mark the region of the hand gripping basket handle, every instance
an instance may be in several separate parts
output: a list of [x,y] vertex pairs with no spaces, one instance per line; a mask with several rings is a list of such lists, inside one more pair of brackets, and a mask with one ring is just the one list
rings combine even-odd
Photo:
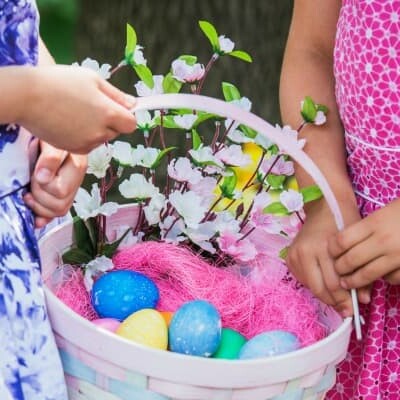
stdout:
[[[334,217],[338,230],[342,230],[344,225],[342,215],[339,206],[327,181],[313,161],[298,147],[293,139],[285,135],[279,130],[259,117],[236,106],[220,100],[204,96],[188,94],[164,94],[145,97],[137,98],[137,102],[132,111],[187,108],[210,113],[234,120],[253,129],[266,137],[278,146],[283,151],[299,163],[304,169],[311,176],[322,192]],[[352,288],[351,292],[354,314],[354,322],[357,338],[361,340],[361,325],[356,290]]]

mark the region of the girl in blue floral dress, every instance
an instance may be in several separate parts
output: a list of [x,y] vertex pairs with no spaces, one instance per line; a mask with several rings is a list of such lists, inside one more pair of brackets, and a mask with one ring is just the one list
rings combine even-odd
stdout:
[[[67,398],[62,369],[46,312],[41,279],[38,247],[34,232],[34,215],[24,201],[29,185],[31,171],[30,164],[35,161],[38,141],[22,125],[38,137],[61,149],[84,153],[105,141],[114,138],[119,132],[128,133],[135,129],[135,120],[129,110],[133,105],[132,100],[93,73],[80,68],[37,65],[39,57],[38,15],[34,0],[0,0],[0,218],[0,400],[63,400]],[[28,202],[37,213],[45,218],[53,216],[66,195],[45,184],[37,197],[31,196]]]

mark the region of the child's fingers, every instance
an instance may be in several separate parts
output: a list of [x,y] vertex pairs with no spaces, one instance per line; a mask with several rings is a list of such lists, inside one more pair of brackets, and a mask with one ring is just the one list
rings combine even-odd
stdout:
[[376,280],[388,274],[398,266],[393,263],[388,256],[381,256],[370,262],[357,270],[352,274],[341,277],[340,282],[342,287],[346,289],[359,288],[372,284]]
[[100,90],[107,96],[122,106],[128,109],[132,109],[135,106],[136,102],[136,98],[123,92],[105,80],[101,80],[99,86],[100,84]]
[[39,228],[38,229],[42,228],[48,224],[52,221],[52,218],[35,217],[35,228]]
[[286,261],[288,266],[291,271],[299,281],[309,288],[312,293],[323,302],[330,305],[334,305],[335,301],[326,287],[320,267],[316,258],[312,256],[310,249],[306,249],[301,246],[294,246],[289,249]]
[[351,273],[365,265],[369,262],[383,255],[382,248],[382,244],[377,242],[376,235],[371,235],[364,240],[358,243],[352,247],[347,251],[340,256],[335,262],[335,269],[339,275],[346,275]]
[[357,293],[358,301],[363,304],[369,304],[371,299],[371,293],[372,285],[367,285],[369,286],[362,287],[357,290]]
[[353,315],[353,310],[351,296],[348,290],[343,289],[340,285],[340,278],[335,270],[333,261],[326,252],[322,252],[319,256],[319,263],[325,285],[334,302],[333,305],[337,312],[338,312],[344,317],[348,317]]
[[369,223],[365,222],[368,221],[365,219],[354,224],[341,231],[334,235],[329,238],[328,245],[328,251],[332,258],[337,258],[341,255],[360,242],[368,238],[372,233],[370,229]]
[[35,180],[40,184],[46,184],[50,182],[56,175],[60,167],[63,163],[65,159],[68,155],[68,152],[63,150],[58,149],[42,141],[41,144],[41,151],[37,161],[35,167],[33,175]]
[[386,281],[392,285],[400,285],[400,265],[399,268],[392,272],[384,276],[385,281]]
[[119,104],[107,97],[105,97],[105,103],[107,108],[106,119],[106,126],[114,132],[113,138],[114,137],[121,133],[129,133],[133,132],[136,128],[136,119],[133,113]]
[[30,193],[24,196],[24,200],[28,207],[33,211],[35,215],[40,217],[53,219],[54,217],[61,216],[65,215],[69,210],[69,203],[68,203],[62,199],[58,199],[43,190],[40,194],[36,193],[35,197]]

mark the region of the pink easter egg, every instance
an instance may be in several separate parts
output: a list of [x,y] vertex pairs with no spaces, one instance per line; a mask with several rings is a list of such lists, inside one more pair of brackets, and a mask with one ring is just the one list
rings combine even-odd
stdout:
[[107,330],[112,331],[110,332],[115,332],[119,326],[120,325],[120,321],[116,319],[110,318],[101,318],[97,319],[90,321],[95,324],[95,325]]

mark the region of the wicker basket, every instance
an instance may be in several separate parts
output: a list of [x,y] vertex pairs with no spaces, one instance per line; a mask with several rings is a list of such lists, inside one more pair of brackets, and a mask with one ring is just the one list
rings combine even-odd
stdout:
[[[95,326],[69,309],[51,291],[51,275],[60,262],[60,254],[72,244],[72,223],[67,223],[55,229],[41,239],[40,244],[48,310],[64,368],[70,400],[269,400],[312,400],[323,399],[325,392],[334,385],[336,365],[345,357],[351,330],[351,319],[342,320],[333,310],[321,304],[320,309],[320,320],[332,330],[326,338],[314,344],[294,352],[269,358],[250,360],[226,360],[201,358],[153,349],[136,344]],[[307,170],[321,189],[334,215],[339,229],[343,226],[339,208],[325,179],[309,158],[289,141],[276,129],[258,117],[219,100],[193,95],[162,95],[139,99],[137,109],[164,109],[185,107],[215,113],[238,121],[266,135]],[[108,221],[109,234],[120,224],[125,225],[127,220],[133,220],[137,211],[134,206],[123,206]]]

